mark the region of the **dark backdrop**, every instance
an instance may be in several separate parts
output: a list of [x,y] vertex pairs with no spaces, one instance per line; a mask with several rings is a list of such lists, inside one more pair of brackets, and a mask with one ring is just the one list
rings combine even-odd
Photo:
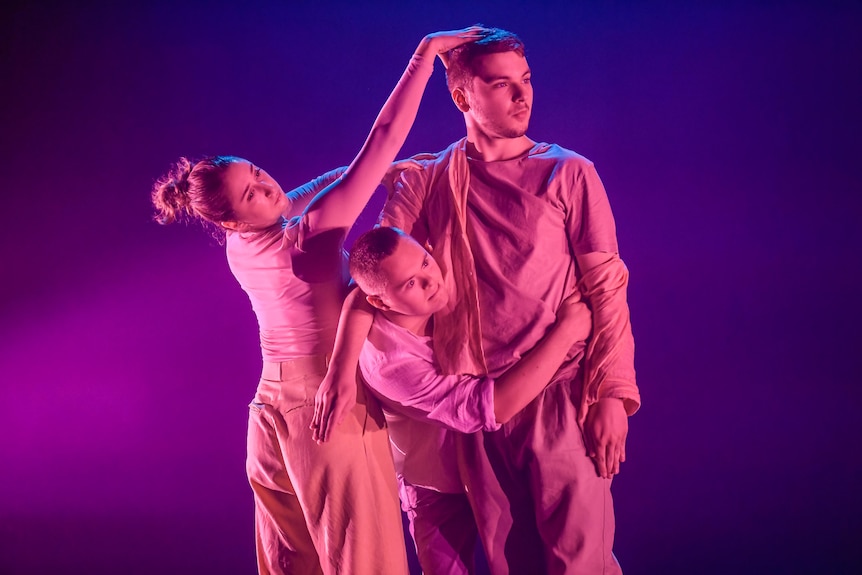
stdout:
[[[222,249],[196,226],[160,227],[151,221],[149,186],[179,155],[234,154],[252,158],[289,188],[350,160],[423,34],[479,22],[515,30],[526,40],[536,95],[530,136],[576,150],[596,163],[615,209],[622,254],[631,271],[630,299],[644,407],[631,421],[628,460],[614,486],[618,515],[616,551],[627,574],[850,573],[862,568],[859,446],[860,358],[860,107],[862,96],[862,9],[851,2],[428,2],[188,2],[84,3],[87,9],[19,2],[3,9],[0,64],[2,195],[0,295],[0,573],[253,573],[252,498],[244,476],[246,405],[253,393],[260,364],[256,324],[246,297],[230,276]],[[448,98],[439,64],[403,155],[442,148],[464,134],[463,121]],[[358,226],[371,226],[370,211]]]

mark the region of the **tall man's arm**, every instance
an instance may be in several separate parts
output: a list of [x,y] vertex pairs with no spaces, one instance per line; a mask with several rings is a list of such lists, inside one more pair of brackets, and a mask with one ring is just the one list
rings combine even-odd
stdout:
[[575,256],[581,272],[580,288],[593,312],[593,333],[588,345],[585,358],[584,397],[587,413],[581,414],[586,447],[589,455],[595,462],[598,475],[607,479],[620,472],[620,462],[625,461],[625,445],[628,429],[628,416],[638,410],[640,398],[635,382],[633,362],[634,345],[626,296],[628,273],[622,261],[616,253],[595,252]]

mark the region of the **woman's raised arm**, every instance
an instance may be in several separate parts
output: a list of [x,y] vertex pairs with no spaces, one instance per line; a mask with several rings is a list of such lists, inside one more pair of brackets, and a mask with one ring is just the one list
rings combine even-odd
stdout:
[[324,231],[342,228],[345,235],[371,197],[402,146],[416,117],[424,90],[432,73],[435,58],[462,44],[477,40],[483,36],[484,28],[474,26],[460,30],[437,32],[423,38],[412,57],[405,71],[379,113],[364,144],[344,175],[316,196],[305,210],[301,227],[304,240]]

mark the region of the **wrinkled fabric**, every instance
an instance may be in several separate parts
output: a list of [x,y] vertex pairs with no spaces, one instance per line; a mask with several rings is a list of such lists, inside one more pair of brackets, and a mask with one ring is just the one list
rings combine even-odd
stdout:
[[626,289],[628,282],[628,271],[621,259],[615,254],[610,260],[591,269],[581,278],[579,288],[590,304],[594,319],[594,329],[587,347],[584,365],[584,379],[586,383],[580,399],[578,420],[582,425],[586,418],[589,407],[601,398],[618,398],[624,400],[627,414],[632,415],[640,406],[640,393],[635,383],[634,360],[634,346],[626,297]]
[[[325,374],[325,356],[331,352],[346,283],[344,256],[340,241],[326,245],[302,246],[294,228],[280,224],[259,232],[228,232],[227,255],[232,272],[248,296],[258,320],[265,375],[260,381],[254,401],[249,406],[246,470],[255,500],[255,528],[258,569],[261,574],[381,574],[404,575],[408,572],[394,466],[382,413],[374,401],[366,401],[360,387],[358,403],[324,446],[314,442],[309,427],[313,414],[314,396]],[[341,167],[288,194],[291,202],[285,218],[301,213],[310,200],[345,171]],[[314,277],[299,277],[297,267]],[[377,548],[380,540],[391,542],[384,549]],[[276,380],[269,373],[274,365],[279,376]]]
[[597,252],[617,254],[615,226],[607,195],[591,161],[556,145],[538,143],[519,158],[488,163],[466,157],[466,140],[461,140],[422,164],[424,169],[404,172],[383,210],[381,224],[399,227],[426,244],[442,269],[451,300],[448,314],[436,316],[433,336],[436,356],[443,372],[498,376],[536,345],[555,321],[555,312],[566,297],[579,292],[593,310],[591,342],[576,342],[545,392],[498,431],[456,435],[460,469],[493,573],[549,572],[615,574],[621,572],[612,552],[614,521],[609,482],[598,477],[585,449],[580,425],[589,405],[600,397],[620,397],[631,414],[640,404],[632,363],[633,344],[624,293],[628,275],[619,273],[621,262],[616,255],[600,272],[581,274],[576,257]]
[[441,375],[434,359],[431,338],[417,335],[395,324],[378,311],[360,355],[360,369],[366,385],[380,401],[386,416],[397,471],[409,484],[442,492],[458,493],[463,490],[452,453],[454,449],[443,428],[468,433],[484,429],[493,431],[499,428],[494,415],[494,382],[490,378],[461,375]]
[[360,388],[356,404],[326,443],[319,445],[312,440],[309,427],[313,414],[314,395],[325,373],[325,362],[320,369],[292,373],[278,381],[261,380],[254,400],[249,407],[247,474],[255,499],[255,530],[259,572],[263,574],[406,574],[408,570],[396,489],[396,481],[384,419],[379,405]]
[[[313,416],[313,399],[325,373],[325,363],[314,361],[331,353],[347,281],[343,228],[353,224],[340,215],[353,219],[352,211],[328,205],[326,214],[306,210],[317,193],[337,193],[337,177],[351,178],[350,168],[329,173],[288,195],[291,201],[282,222],[262,231],[228,233],[227,255],[231,270],[247,294],[258,319],[264,365],[257,395],[250,408],[247,470],[256,498],[260,572],[299,572],[401,574],[407,571],[392,460],[381,411],[375,418],[366,404],[364,390],[358,389],[357,405],[324,445],[316,445],[308,426]],[[375,123],[375,127],[352,166],[371,160],[373,166],[389,161],[391,146],[408,131],[437,58],[414,54]],[[375,171],[356,168],[351,183],[372,193],[377,184]],[[313,567],[314,559],[306,549],[310,540],[320,564],[317,571]],[[319,196],[334,201],[343,196]],[[310,214],[333,216],[319,220]],[[279,373],[278,382],[269,374]]]
[[424,575],[471,575],[476,573],[475,560],[475,548],[477,540],[477,531],[469,501],[464,493],[442,493],[438,491],[410,485],[401,480],[401,490],[402,506],[409,520],[410,533],[415,543],[417,555]]

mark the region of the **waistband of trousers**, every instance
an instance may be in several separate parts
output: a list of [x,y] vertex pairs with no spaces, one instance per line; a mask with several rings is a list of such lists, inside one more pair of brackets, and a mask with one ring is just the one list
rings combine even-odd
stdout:
[[264,361],[262,369],[261,378],[265,380],[274,381],[284,381],[295,376],[310,373],[317,373],[321,374],[325,373],[329,364],[330,355],[316,355],[300,357],[281,362],[270,362]]

